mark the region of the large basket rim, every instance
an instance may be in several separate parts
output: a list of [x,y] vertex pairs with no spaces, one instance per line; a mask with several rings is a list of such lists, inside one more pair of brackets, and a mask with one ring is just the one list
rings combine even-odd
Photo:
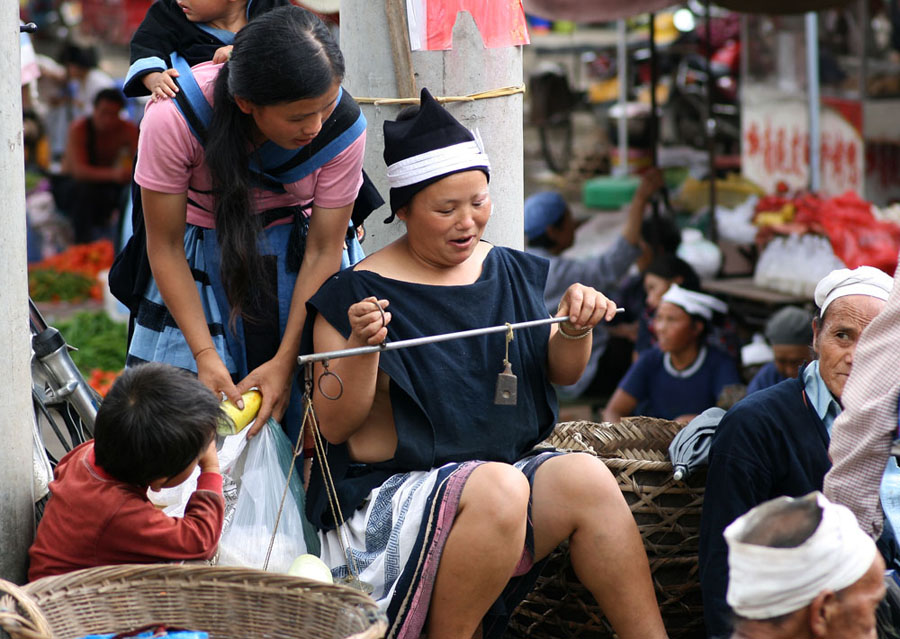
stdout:
[[[14,599],[22,611],[19,619],[0,620],[0,624],[16,639],[52,639],[60,630],[50,621],[84,595],[101,597],[124,593],[134,594],[187,591],[202,588],[220,592],[224,596],[246,597],[250,595],[263,598],[287,596],[342,610],[355,617],[364,630],[352,635],[346,639],[375,639],[383,636],[387,626],[386,617],[369,595],[342,584],[328,584],[307,579],[249,568],[193,565],[153,564],[124,564],[83,569],[60,575],[42,578],[20,588],[4,583],[2,590]],[[21,632],[29,627],[36,627],[43,632]]]

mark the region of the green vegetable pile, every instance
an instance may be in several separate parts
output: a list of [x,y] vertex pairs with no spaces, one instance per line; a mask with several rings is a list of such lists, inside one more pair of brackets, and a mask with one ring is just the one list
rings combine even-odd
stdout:
[[29,273],[29,292],[34,301],[78,301],[91,298],[91,291],[95,284],[95,280],[79,273],[71,272],[61,272],[51,269],[31,269]]
[[79,349],[70,353],[75,364],[84,375],[90,375],[93,370],[98,369],[105,371],[119,371],[124,368],[127,348],[127,324],[113,321],[104,311],[82,311],[76,313],[67,319],[54,322],[54,326],[60,331],[68,344]]

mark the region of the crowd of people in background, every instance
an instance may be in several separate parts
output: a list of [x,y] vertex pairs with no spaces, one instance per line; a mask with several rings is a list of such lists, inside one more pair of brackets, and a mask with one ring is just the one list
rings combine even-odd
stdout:
[[26,182],[26,210],[29,233],[29,259],[36,261],[65,249],[69,244],[82,244],[104,238],[120,244],[122,222],[130,209],[130,188],[133,160],[137,147],[138,127],[141,110],[137,104],[127,101],[117,81],[99,67],[98,47],[73,41],[54,46],[58,49],[53,56],[35,53],[27,34],[22,34],[22,89]]

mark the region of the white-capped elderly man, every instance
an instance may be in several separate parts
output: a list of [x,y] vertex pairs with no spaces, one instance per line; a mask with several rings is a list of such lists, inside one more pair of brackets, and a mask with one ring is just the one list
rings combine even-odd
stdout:
[[874,538],[880,537],[886,514],[896,533],[900,527],[900,477],[881,474],[887,463],[889,471],[897,467],[891,459],[892,441],[898,437],[898,413],[900,409],[900,285],[900,267],[894,277],[894,289],[884,309],[872,323],[861,340],[856,358],[859,365],[846,387],[843,399],[844,411],[836,422],[829,451],[834,465],[825,478],[824,492],[831,500],[845,505],[854,512],[862,529]]
[[818,359],[802,368],[797,378],[784,381],[748,396],[728,411],[718,426],[711,445],[699,543],[700,576],[706,626],[709,638],[728,637],[731,631],[731,611],[726,601],[728,577],[727,553],[723,530],[734,520],[762,502],[780,496],[795,497],[822,490],[824,478],[831,465],[828,454],[831,429],[840,412],[843,388],[852,368],[856,344],[862,332],[883,307],[892,287],[893,279],[873,267],[834,270],[817,284],[815,295],[818,311],[813,321],[813,349]]
[[859,527],[853,514],[844,506],[831,503],[818,491],[800,498],[780,497],[757,506],[731,524],[724,532],[728,547],[729,578],[726,599],[736,615],[732,639],[873,639],[876,635],[876,610],[885,594],[884,563],[873,541]]

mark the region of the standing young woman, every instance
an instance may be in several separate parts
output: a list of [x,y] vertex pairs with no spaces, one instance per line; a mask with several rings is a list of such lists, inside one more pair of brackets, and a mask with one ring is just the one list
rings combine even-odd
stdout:
[[[236,34],[231,60],[223,64],[203,63],[193,68],[196,87],[212,108],[206,135],[199,133],[195,115],[173,99],[149,104],[142,125],[135,179],[141,190],[152,279],[138,307],[127,364],[159,360],[196,372],[206,387],[239,403],[241,392],[257,386],[264,395],[257,425],[271,415],[280,419],[298,390],[292,380],[307,300],[341,264],[350,217],[360,187],[365,139],[365,121],[349,94],[342,91],[343,56],[325,25],[311,13],[293,5],[262,14]],[[285,419],[289,434],[300,427],[290,414]]]

